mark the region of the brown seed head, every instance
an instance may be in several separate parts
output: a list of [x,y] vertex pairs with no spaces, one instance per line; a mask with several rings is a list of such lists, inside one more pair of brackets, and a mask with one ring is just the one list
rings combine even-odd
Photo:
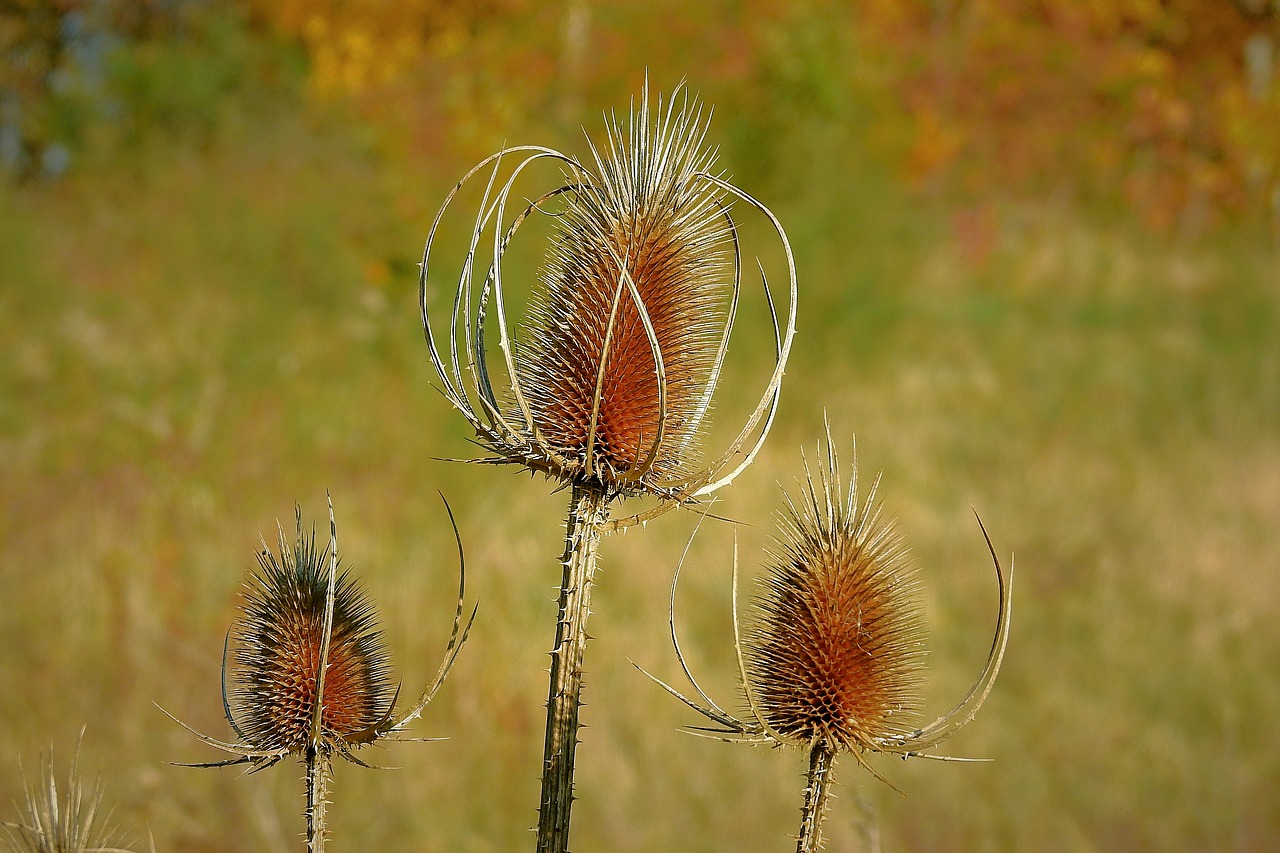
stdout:
[[[246,585],[240,617],[228,633],[223,656],[223,711],[236,737],[232,743],[204,735],[169,715],[207,744],[233,756],[222,760],[187,764],[192,767],[220,767],[248,763],[255,772],[293,755],[307,763],[310,799],[328,777],[334,752],[352,763],[368,766],[354,754],[354,748],[386,739],[397,740],[411,722],[419,717],[445,681],[468,637],[476,611],[464,620],[465,576],[463,545],[451,510],[445,501],[458,549],[459,571],[458,603],[444,657],[433,681],[412,706],[393,719],[399,691],[390,686],[388,654],[377,626],[374,608],[347,571],[338,572],[336,520],[329,500],[330,539],[328,547],[317,553],[314,535],[303,534],[300,510],[296,513],[297,537],[291,548],[281,530],[279,556],[265,548],[258,554],[259,569]],[[230,665],[227,658],[234,640],[235,652]]]
[[731,235],[723,189],[698,177],[710,168],[715,157],[698,146],[705,128],[689,108],[650,124],[646,106],[639,117],[633,117],[628,138],[615,122],[608,151],[596,155],[598,188],[570,195],[535,298],[519,367],[522,385],[536,428],[556,456],[562,457],[568,477],[592,476],[615,488],[635,477],[654,484],[670,481],[691,467],[700,427],[704,424],[703,396],[711,379],[731,287]]
[[853,751],[875,748],[875,743],[913,730],[922,708],[923,656],[923,625],[916,578],[906,559],[906,550],[891,521],[882,521],[873,486],[862,508],[857,505],[856,470],[846,499],[842,500],[838,466],[828,438],[826,465],[816,485],[808,470],[800,507],[790,501],[755,610],[756,618],[744,644],[749,683],[762,720],[781,739],[806,746],[822,741],[833,749]]
[[[616,497],[651,495],[664,500],[641,514],[608,522],[611,530],[646,520],[677,504],[695,501],[730,483],[754,458],[770,429],[795,328],[796,276],[789,243],[778,219],[758,201],[713,171],[716,153],[704,144],[709,119],[696,99],[681,91],[652,107],[647,88],[626,121],[610,120],[606,144],[592,147],[588,163],[541,146],[515,146],[488,157],[465,175],[440,207],[424,250],[420,287],[424,336],[444,394],[475,429],[479,443],[493,454],[485,462],[515,464]],[[722,453],[705,454],[703,444],[744,288],[742,249],[735,214],[744,211],[764,216],[781,243],[788,285],[785,315],[774,302],[762,263],[757,265],[775,352],[775,364],[751,413]],[[488,175],[449,312],[433,308],[429,274],[432,250],[445,213],[464,188]],[[509,246],[530,219],[550,217],[552,232],[521,323],[507,318],[505,260]],[[545,193],[527,192],[523,183],[543,160],[559,166],[559,184]],[[432,328],[432,317],[447,324],[447,337]]]
[[302,753],[311,741],[312,721],[319,702],[322,748],[357,737],[386,718],[395,693],[390,683],[388,654],[376,626],[374,609],[346,570],[337,575],[331,635],[322,697],[318,685],[323,645],[330,558],[329,548],[317,553],[314,534],[306,537],[299,522],[298,538],[290,552],[282,539],[279,557],[265,549],[258,555],[259,569],[246,587],[241,618],[232,629],[235,648],[231,702],[247,747],[266,752]]

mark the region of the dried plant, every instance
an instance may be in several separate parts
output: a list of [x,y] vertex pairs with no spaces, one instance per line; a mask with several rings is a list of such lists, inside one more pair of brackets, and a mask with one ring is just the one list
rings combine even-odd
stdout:
[[[703,144],[709,120],[698,101],[680,90],[651,114],[647,87],[625,130],[615,117],[608,125],[608,145],[603,152],[591,144],[594,168],[556,150],[535,146],[507,147],[477,164],[446,197],[428,235],[421,268],[420,293],[424,334],[446,398],[464,415],[492,456],[479,461],[518,464],[563,482],[589,486],[613,497],[649,494],[664,499],[657,509],[608,524],[612,530],[654,517],[674,505],[708,495],[732,481],[754,458],[771,424],[794,331],[795,277],[790,247],[780,223],[761,203],[713,171],[716,152]],[[777,361],[756,407],[725,451],[710,461],[698,450],[727,354],[741,293],[741,249],[731,207],[736,199],[764,215],[779,237],[786,258],[790,297],[785,328],[781,328],[770,296]],[[454,295],[446,351],[439,346],[427,300],[431,253],[440,224],[463,185],[490,170]],[[503,260],[517,231],[535,212],[554,216],[556,227],[521,339],[514,339],[504,299]],[[508,223],[507,204],[521,174],[542,159],[562,166],[562,183],[525,204]],[[491,257],[481,284],[475,283],[476,257],[486,232],[492,235]],[[489,364],[490,315],[496,319],[501,365]],[[503,160],[518,159],[505,180],[499,181]]]
[[[478,461],[516,464],[571,487],[556,638],[552,659],[538,849],[560,851],[567,848],[586,623],[600,535],[652,519],[671,507],[696,501],[729,484],[755,457],[771,425],[795,328],[796,278],[789,244],[780,223],[766,207],[714,171],[715,152],[704,145],[709,117],[695,98],[679,91],[651,112],[647,88],[625,127],[614,117],[603,148],[592,145],[589,164],[547,147],[507,147],[473,167],[446,198],[431,228],[423,255],[420,291],[424,335],[445,396],[465,417],[490,456]],[[723,370],[742,292],[741,250],[735,203],[764,216],[781,243],[790,290],[785,322],[780,322],[761,264],[760,278],[771,318],[776,362],[747,421],[719,455],[703,453],[709,416]],[[485,182],[443,337],[433,331],[428,287],[431,255],[442,220],[462,188],[475,179]],[[553,232],[519,337],[507,311],[503,263],[512,240],[535,214],[552,216]],[[515,187],[526,172],[543,161],[559,165],[560,183],[524,202]],[[656,506],[628,517],[609,519],[615,500],[642,495],[658,498]],[[490,363],[494,339],[502,357]]]
[[[258,556],[259,570],[246,585],[239,619],[228,632],[223,658],[223,703],[225,716],[238,740],[227,743],[187,728],[208,744],[235,756],[229,759],[182,766],[213,767],[247,764],[251,773],[269,767],[290,756],[298,756],[307,768],[306,837],[309,850],[323,850],[325,838],[325,811],[334,755],[368,768],[353,750],[384,740],[429,740],[402,737],[407,725],[421,714],[445,680],[469,634],[476,613],[474,609],[464,628],[465,566],[463,548],[451,510],[445,501],[458,549],[459,571],[458,605],[444,658],[432,683],[406,712],[395,714],[399,688],[391,685],[389,655],[376,624],[376,610],[348,569],[340,572],[332,501],[329,502],[331,539],[324,551],[317,551],[314,530],[309,537],[303,531],[300,508],[295,511],[297,535],[291,547],[280,528],[278,556],[264,546]],[[228,653],[233,645],[232,665],[228,667]]]
[[861,507],[857,498],[856,452],[849,492],[843,492],[838,462],[828,430],[825,457],[814,478],[807,462],[800,501],[790,498],[745,637],[737,619],[737,550],[735,544],[733,596],[735,640],[748,716],[740,719],[722,709],[698,686],[681,653],[674,620],[675,581],[672,587],[671,628],[677,659],[702,702],[689,698],[655,677],[660,685],[715,724],[690,730],[731,742],[802,746],[809,751],[810,763],[797,850],[803,853],[821,848],[821,829],[837,754],[849,753],[878,778],[885,781],[866,761],[867,752],[963,761],[929,752],[971,721],[993,687],[1007,644],[1010,621],[1012,568],[1006,576],[980,518],[979,524],[995,565],[999,589],[999,611],[995,635],[984,670],[967,695],[948,714],[920,727],[924,670],[923,622],[916,575],[909,565],[903,541],[876,501],[878,476]]
[[60,796],[55,775],[52,748],[42,754],[40,780],[36,783],[25,786],[25,814],[20,822],[4,822],[6,848],[14,853],[131,853],[124,834],[110,823],[110,814],[101,812],[103,790],[99,781],[86,796],[78,768],[79,750],[78,746],[69,768],[64,795]]

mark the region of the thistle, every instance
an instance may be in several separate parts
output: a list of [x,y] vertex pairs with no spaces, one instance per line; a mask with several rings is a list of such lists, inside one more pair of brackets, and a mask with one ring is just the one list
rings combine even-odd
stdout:
[[42,755],[40,781],[25,787],[26,807],[21,822],[4,822],[6,849],[15,853],[129,853],[123,833],[110,824],[110,815],[101,813],[103,790],[98,782],[87,795],[80,776],[78,765],[79,751],[78,747],[69,768],[64,795],[60,795],[54,769],[52,748]]
[[424,740],[401,737],[408,724],[421,715],[445,680],[469,634],[476,610],[462,627],[465,573],[462,544],[450,508],[445,504],[457,541],[459,565],[458,604],[445,656],[431,685],[405,713],[395,715],[399,689],[391,683],[389,654],[376,623],[376,610],[348,570],[338,571],[336,525],[330,500],[330,539],[326,548],[318,552],[314,534],[304,534],[300,508],[295,510],[297,536],[291,545],[279,530],[279,555],[265,547],[258,555],[259,569],[245,586],[240,617],[228,632],[223,655],[222,689],[224,714],[238,740],[228,743],[199,733],[178,721],[206,743],[235,756],[228,759],[182,766],[211,767],[247,764],[251,773],[270,767],[289,756],[297,756],[306,767],[306,835],[308,850],[322,851],[325,838],[325,811],[334,755],[369,768],[354,751],[382,740]]
[[838,462],[828,431],[825,458],[814,479],[807,462],[800,500],[786,499],[786,508],[745,637],[737,619],[737,551],[735,545],[733,597],[735,638],[747,715],[740,719],[722,709],[698,686],[681,653],[674,620],[675,581],[672,587],[671,632],[679,664],[702,701],[692,700],[659,679],[653,680],[715,724],[690,730],[731,742],[800,746],[809,752],[809,768],[797,852],[821,849],[821,831],[837,754],[848,753],[880,780],[888,782],[866,762],[867,753],[890,753],[905,757],[963,760],[928,752],[972,721],[992,688],[1007,645],[1010,621],[1012,568],[1006,577],[983,524],[977,520],[995,565],[999,590],[999,616],[985,669],[963,700],[948,713],[928,725],[920,726],[924,675],[923,622],[916,577],[902,540],[876,500],[878,476],[860,507],[857,496],[856,453],[848,493],[843,492]]
[[[780,223],[768,209],[715,171],[715,152],[704,145],[708,120],[696,99],[681,91],[651,112],[647,87],[625,126],[615,117],[607,124],[607,142],[585,163],[553,149],[535,146],[507,147],[474,166],[445,199],[428,235],[419,279],[424,336],[445,397],[463,414],[490,455],[478,461],[522,466],[571,487],[559,611],[551,671],[537,849],[562,852],[567,846],[587,616],[600,536],[656,517],[674,506],[695,502],[728,484],[754,459],[771,425],[794,332],[796,281],[790,248]],[[718,454],[703,453],[708,424],[743,291],[736,203],[763,216],[782,245],[790,291],[785,322],[780,322],[762,267],[759,275],[770,319],[775,361],[757,402],[733,440]],[[485,181],[447,322],[447,346],[433,329],[428,286],[431,254],[442,220],[464,184]],[[535,214],[552,217],[553,233],[522,324],[508,318],[503,263],[512,240]],[[546,163],[559,166],[559,183],[527,200],[517,184],[533,166]],[[655,507],[610,520],[613,502],[636,495],[657,498]],[[489,359],[495,339],[501,357]]]

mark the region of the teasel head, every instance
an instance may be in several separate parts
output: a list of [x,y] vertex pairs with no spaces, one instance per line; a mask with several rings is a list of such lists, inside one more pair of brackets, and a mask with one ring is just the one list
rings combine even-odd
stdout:
[[[715,170],[716,152],[705,144],[710,114],[682,88],[651,106],[647,87],[625,123],[612,117],[603,146],[591,145],[587,163],[548,147],[509,147],[481,161],[446,198],[432,226],[423,256],[420,289],[424,335],[445,396],[462,412],[491,456],[481,461],[518,464],[569,484],[585,485],[615,498],[647,494],[664,500],[644,514],[609,522],[611,530],[653,517],[673,505],[705,497],[733,480],[753,459],[770,428],[794,331],[796,278],[789,243],[773,212]],[[737,215],[744,210],[762,215],[781,244],[789,291],[784,321],[771,296],[763,265],[757,264],[775,349],[774,368],[763,383],[759,401],[724,451],[706,454],[706,433],[744,287]],[[437,336],[440,310],[429,308],[431,255],[440,225],[463,185],[485,181],[447,322],[447,336]],[[551,216],[552,233],[521,324],[508,318],[504,261],[513,241],[533,216]],[[522,179],[536,164],[558,165],[557,183],[525,200]]]
[[662,681],[658,683],[715,724],[691,730],[728,741],[798,746],[832,756],[847,752],[883,780],[864,760],[868,752],[958,760],[930,752],[973,719],[993,687],[1006,648],[1010,624],[1012,567],[1006,575],[982,523],[978,521],[997,572],[999,603],[995,634],[984,670],[966,695],[949,713],[920,726],[924,677],[924,628],[917,573],[910,564],[904,542],[877,502],[878,476],[860,505],[857,491],[856,454],[848,490],[844,492],[838,460],[828,433],[815,476],[807,461],[799,498],[789,497],[745,632],[737,619],[737,548],[734,552],[733,587],[734,628],[746,714],[742,719],[722,709],[701,689],[685,663],[676,633],[674,613],[675,583],[672,588],[671,630],[678,661],[701,701],[687,697]]
[[303,528],[300,508],[295,510],[296,534],[291,543],[280,528],[278,554],[265,545],[257,556],[258,568],[245,585],[239,617],[228,632],[223,655],[222,692],[224,714],[237,739],[229,743],[194,732],[203,741],[234,756],[225,760],[183,765],[201,767],[247,764],[255,772],[289,757],[330,759],[334,754],[366,767],[353,750],[386,738],[399,739],[408,724],[421,714],[447,676],[467,638],[476,610],[464,624],[465,567],[461,541],[453,524],[459,562],[459,599],[445,656],[433,682],[414,705],[396,715],[399,687],[392,683],[389,653],[377,623],[376,609],[349,569],[340,570],[333,507],[330,499],[330,537],[327,547],[318,548],[314,531],[308,535]]
[[103,810],[104,791],[100,781],[86,791],[79,769],[79,746],[69,766],[65,784],[61,793],[55,773],[52,747],[41,756],[40,780],[25,787],[25,812],[20,821],[2,823],[6,835],[4,849],[17,853],[131,853],[124,833],[113,824],[110,813]]
[[842,495],[839,470],[828,443],[827,466],[819,468],[816,483],[806,461],[805,482],[798,502],[789,498],[743,644],[751,701],[767,730],[783,742],[807,746],[823,741],[836,751],[875,750],[877,742],[914,727],[921,712],[924,675],[924,626],[918,578],[900,535],[875,502],[878,480],[873,483],[861,508],[856,501],[856,469],[847,495]]

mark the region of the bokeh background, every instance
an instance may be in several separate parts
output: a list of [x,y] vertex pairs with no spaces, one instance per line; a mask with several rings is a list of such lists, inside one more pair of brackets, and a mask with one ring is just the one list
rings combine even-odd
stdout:
[[[470,645],[416,732],[449,739],[364,755],[391,770],[338,767],[331,818],[335,850],[507,851],[531,846],[565,494],[512,471],[440,461],[474,454],[463,423],[434,388],[416,310],[416,266],[433,213],[454,180],[502,143],[539,143],[585,157],[609,110],[625,111],[644,83],[668,92],[682,79],[716,110],[709,135],[727,175],[777,212],[792,240],[801,282],[799,331],[776,427],[762,455],[717,507],[736,520],[745,574],[754,574],[775,513],[829,420],[846,460],[855,433],[864,478],[882,470],[885,510],[899,519],[927,587],[931,713],[946,711],[981,668],[995,619],[995,585],[971,506],[1017,566],[1012,642],[999,683],[980,716],[946,751],[994,759],[988,764],[872,761],[904,797],[845,759],[827,828],[832,850],[1258,850],[1280,843],[1280,225],[1280,5],[1272,0],[949,0],[628,2],[616,0],[347,0],[10,0],[0,5],[0,680],[0,810],[19,800],[51,743],[62,775],[83,729],[81,773],[100,774],[116,820],[163,851],[274,851],[300,848],[301,771],[285,764],[256,775],[170,766],[216,757],[158,710],[155,702],[204,732],[227,737],[218,687],[222,643],[256,547],[295,511],[323,525],[325,489],[335,496],[341,550],[375,602],[406,694],[433,676],[451,622],[457,572],[440,490],[458,514],[479,614]],[[589,851],[789,850],[798,817],[804,756],[696,739],[678,730],[697,719],[630,666],[677,678],[666,627],[669,579],[698,517],[680,512],[605,543],[591,631],[573,849]],[[691,548],[676,604],[686,655],[710,693],[731,704],[736,686],[729,594],[733,527],[707,521]],[[743,384],[725,390],[725,410],[753,392],[749,368],[768,365],[771,341],[757,330],[736,340]]]

